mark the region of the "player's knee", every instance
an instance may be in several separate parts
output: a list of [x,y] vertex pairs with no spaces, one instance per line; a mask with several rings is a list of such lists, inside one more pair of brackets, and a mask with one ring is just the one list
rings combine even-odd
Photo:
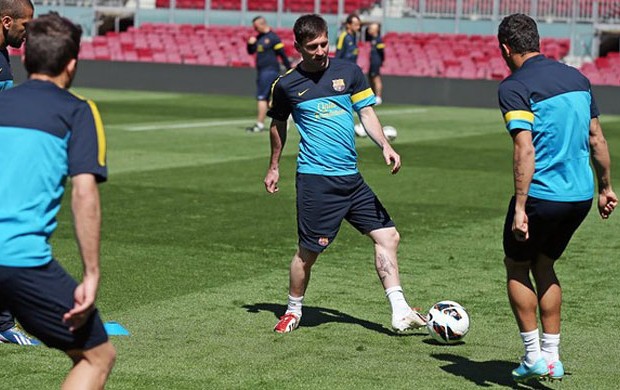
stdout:
[[107,375],[112,369],[116,361],[116,350],[112,344],[109,341],[105,343],[86,352],[85,351],[85,356],[93,366],[94,366],[103,374]]

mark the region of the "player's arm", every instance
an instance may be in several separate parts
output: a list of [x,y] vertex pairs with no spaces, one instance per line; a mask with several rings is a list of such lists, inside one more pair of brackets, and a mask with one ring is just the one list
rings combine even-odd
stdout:
[[618,204],[618,199],[612,188],[611,181],[611,162],[607,142],[604,136],[598,117],[593,117],[590,123],[589,140],[591,151],[591,159],[596,173],[598,184],[598,205],[599,213],[603,219],[607,219]]
[[525,207],[529,191],[535,168],[535,152],[532,140],[532,133],[526,130],[516,129],[511,134],[514,146],[513,157],[513,170],[515,198],[515,213],[512,230],[517,240],[524,241],[529,238],[528,225],[528,219],[525,211]]
[[71,204],[77,241],[84,268],[83,282],[76,289],[74,294],[75,306],[62,317],[72,331],[82,326],[94,309],[94,305],[97,293],[100,275],[99,264],[101,209],[97,182],[94,175],[85,173],[72,177],[72,195]]
[[275,43],[273,48],[276,54],[281,58],[282,62],[282,63],[286,68],[287,70],[291,68],[291,65],[289,60],[285,52],[284,48],[284,44],[280,41],[279,41]]
[[346,52],[345,47],[345,43],[347,35],[346,31],[343,31],[340,35],[337,41],[336,48],[335,58],[337,58],[341,59],[345,57]]
[[270,135],[271,153],[269,165],[264,182],[267,192],[274,193],[278,191],[279,171],[279,163],[287,137],[287,121],[283,120],[273,119],[270,126]]
[[376,45],[377,51],[382,63],[385,61],[385,52],[384,54],[385,44],[381,41],[379,40]]
[[392,165],[391,173],[394,174],[398,172],[401,166],[401,160],[399,154],[394,151],[384,134],[379,120],[372,106],[368,106],[361,108],[358,114],[361,122],[365,129],[368,135],[382,150],[385,161],[387,165]]
[[246,48],[248,54],[253,55],[257,50],[257,38],[254,36],[253,36],[248,39]]

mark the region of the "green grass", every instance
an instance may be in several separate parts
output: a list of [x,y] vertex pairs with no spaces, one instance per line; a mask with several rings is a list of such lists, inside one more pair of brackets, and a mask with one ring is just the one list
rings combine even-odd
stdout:
[[[299,388],[304,389],[459,389],[479,387],[513,387],[510,373],[523,351],[505,293],[500,232],[511,189],[511,145],[498,110],[383,105],[377,110],[384,124],[397,127],[399,134],[394,146],[404,159],[401,173],[390,175],[377,148],[367,139],[358,140],[361,171],[393,216],[402,235],[399,257],[403,287],[411,304],[425,308],[444,298],[458,301],[468,308],[473,325],[462,346],[439,346],[423,331],[400,337],[389,333],[389,308],[374,270],[371,242],[345,223],[335,243],[315,265],[300,329],[288,336],[275,335],[271,329],[286,306],[289,261],[296,247],[294,175],[297,134],[292,131],[281,165],[280,193],[268,196],[262,183],[269,156],[269,142],[267,134],[245,134],[243,127],[252,123],[255,106],[251,98],[93,90],[78,91],[98,102],[108,133],[110,181],[101,187],[104,212],[102,247],[102,281],[98,304],[104,319],[121,322],[133,335],[113,339],[119,359],[107,387],[113,389]],[[562,384],[546,384],[551,388],[578,389],[608,389],[617,387],[617,349],[615,314],[619,311],[618,258],[620,223],[617,215],[603,223],[591,212],[557,267],[564,289],[562,355],[568,374]],[[1,345],[0,389],[58,388],[71,363],[58,350]],[[53,242],[56,257],[77,278],[81,271],[66,201]],[[614,161],[620,158],[620,117],[602,117]],[[232,124],[212,124],[232,120]]]

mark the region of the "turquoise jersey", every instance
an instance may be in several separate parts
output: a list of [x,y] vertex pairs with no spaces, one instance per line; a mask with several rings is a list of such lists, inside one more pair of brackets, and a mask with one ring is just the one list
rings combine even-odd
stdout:
[[541,54],[527,60],[524,65],[501,83],[499,89],[499,102],[508,132],[513,132],[523,130],[531,132],[535,151],[535,170],[529,192],[530,196],[548,201],[571,202],[584,201],[592,198],[594,193],[593,174],[590,165],[589,131],[591,118],[597,117],[599,113],[591,92],[589,80],[576,69],[547,58]]
[[357,65],[344,60],[330,59],[327,69],[323,71],[314,73],[305,72],[298,67],[277,79],[272,88],[272,96],[268,116],[278,120],[286,120],[291,113],[301,136],[297,164],[297,172],[305,174],[315,174],[329,176],[342,176],[358,173],[354,128],[354,112],[359,112],[362,108],[375,104],[375,97],[361,70]]

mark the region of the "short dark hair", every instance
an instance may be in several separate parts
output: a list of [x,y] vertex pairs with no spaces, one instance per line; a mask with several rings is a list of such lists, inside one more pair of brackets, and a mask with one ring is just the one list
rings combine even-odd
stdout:
[[515,53],[522,54],[540,51],[540,39],[536,23],[532,18],[524,14],[517,13],[505,17],[500,24],[498,30],[498,39],[499,43],[508,45]]
[[261,15],[259,15],[257,16],[252,19],[252,23],[256,22],[258,20],[263,19],[265,18]]
[[352,13],[354,14],[349,14],[346,19],[346,24],[351,24],[355,18],[361,21],[360,17],[356,14]]
[[26,31],[27,37],[25,47],[25,56],[24,65],[29,74],[35,73],[48,75],[52,77],[60,75],[68,63],[73,59],[77,59],[78,56],[82,31],[81,27],[72,23],[69,19],[62,17],[57,12],[51,12],[35,19],[28,23],[26,27]]
[[328,34],[328,29],[326,21],[319,15],[315,14],[307,14],[298,18],[295,23],[293,28],[296,42],[303,45],[304,41],[314,39],[318,37],[322,34]]
[[27,8],[34,10],[34,6],[31,0],[0,0],[0,17],[9,16],[14,19],[17,19],[25,17],[23,13],[24,9]]

